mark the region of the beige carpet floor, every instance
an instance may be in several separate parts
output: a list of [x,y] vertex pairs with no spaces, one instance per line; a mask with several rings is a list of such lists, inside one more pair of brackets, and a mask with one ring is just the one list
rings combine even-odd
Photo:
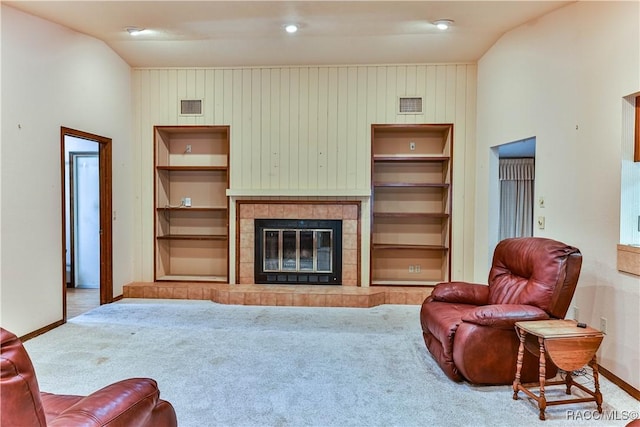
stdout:
[[[175,406],[180,426],[516,426],[530,425],[561,426],[624,426],[640,408],[640,403],[603,378],[604,414],[597,414],[594,403],[548,407],[546,422],[539,421],[537,407],[527,397],[514,402],[510,386],[479,387],[450,381],[441,371],[424,347],[419,324],[419,306],[385,305],[368,309],[344,308],[231,306],[202,301],[125,299],[90,311],[47,333],[28,341],[25,345],[33,360],[42,390],[57,393],[86,394],[117,380],[129,377],[152,377],[158,381],[162,396]],[[563,389],[547,392],[548,399],[564,397]],[[578,380],[590,383],[589,375]]]

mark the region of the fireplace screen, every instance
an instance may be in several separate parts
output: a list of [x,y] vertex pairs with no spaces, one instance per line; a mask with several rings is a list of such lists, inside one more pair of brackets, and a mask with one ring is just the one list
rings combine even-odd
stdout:
[[341,226],[341,221],[313,220],[256,220],[256,256],[255,260],[256,274],[256,283],[309,283],[338,284],[340,280],[340,275]]

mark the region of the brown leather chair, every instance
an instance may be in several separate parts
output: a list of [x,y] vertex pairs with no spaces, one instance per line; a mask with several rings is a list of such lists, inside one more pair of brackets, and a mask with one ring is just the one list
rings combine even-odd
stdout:
[[86,397],[70,395],[57,395],[38,391],[39,387],[31,361],[21,342],[13,333],[0,328],[0,369],[0,426],[96,426],[125,427],[140,426],[169,427],[177,426],[176,414],[171,404],[159,398],[159,391],[154,380],[146,378],[136,378],[123,380],[105,387]]
[[[428,349],[447,376],[455,381],[467,381],[476,384],[511,384],[515,376],[517,354],[519,343],[514,324],[518,321],[564,318],[574,293],[581,267],[582,255],[578,249],[550,239],[532,237],[507,239],[500,242],[495,249],[487,286],[463,282],[439,283],[422,305],[420,317],[425,342]],[[526,350],[521,376],[522,382],[533,382],[538,380],[538,359]],[[554,377],[558,370],[548,359],[546,378]]]

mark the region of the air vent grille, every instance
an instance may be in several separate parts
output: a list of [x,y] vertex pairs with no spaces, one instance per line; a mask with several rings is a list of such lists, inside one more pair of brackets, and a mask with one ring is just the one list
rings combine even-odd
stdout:
[[423,109],[422,97],[399,97],[399,113],[406,114],[421,114]]
[[202,100],[198,99],[194,100],[180,100],[180,115],[202,115]]

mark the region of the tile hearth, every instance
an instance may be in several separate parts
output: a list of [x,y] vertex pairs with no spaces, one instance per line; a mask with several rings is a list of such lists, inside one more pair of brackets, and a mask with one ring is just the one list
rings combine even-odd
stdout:
[[385,304],[421,304],[427,296],[431,295],[432,287],[405,287],[391,286],[357,287],[322,285],[234,285],[218,283],[196,282],[135,282],[123,286],[123,298],[179,299],[210,300],[223,304],[250,305],[332,307],[350,307],[365,308]]

